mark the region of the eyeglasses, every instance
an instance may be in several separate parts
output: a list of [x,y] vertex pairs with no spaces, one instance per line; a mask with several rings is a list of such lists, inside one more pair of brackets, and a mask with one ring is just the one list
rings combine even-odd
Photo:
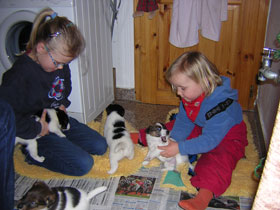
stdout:
[[48,54],[51,59],[53,63],[56,68],[60,68],[64,66],[69,64],[71,62],[67,63],[57,63],[57,61],[55,61],[50,52],[49,48],[45,45],[45,48],[48,53]]

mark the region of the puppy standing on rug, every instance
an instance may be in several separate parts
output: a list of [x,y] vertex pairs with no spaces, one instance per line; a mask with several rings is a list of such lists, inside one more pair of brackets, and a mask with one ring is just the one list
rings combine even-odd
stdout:
[[129,160],[133,159],[134,155],[134,146],[129,133],[128,132],[125,126],[125,124],[124,115],[125,111],[123,107],[117,104],[111,104],[106,108],[107,116],[107,117],[104,129],[104,137],[105,137],[110,150],[109,156],[111,169],[108,172],[108,174],[112,174],[115,173],[118,168],[118,162],[126,156]]
[[[47,113],[46,114],[46,122],[48,122],[49,130],[51,132],[56,134],[61,137],[65,137],[65,136],[62,132],[63,130],[67,130],[70,128],[69,119],[68,115],[62,110],[58,109],[46,109]],[[43,162],[45,159],[45,157],[41,156],[38,155],[37,140],[39,136],[33,139],[25,139],[18,137],[16,137],[15,145],[16,144],[21,144],[26,145],[26,148],[32,158],[39,162]],[[42,114],[42,110],[41,112],[36,113],[35,117],[36,121],[39,121]]]
[[[178,154],[174,157],[167,158],[160,155],[160,152],[162,152],[162,150],[158,149],[158,146],[167,146],[168,144],[169,136],[169,132],[165,125],[161,123],[156,123],[155,125],[149,126],[146,130],[146,137],[149,151],[142,164],[144,165],[148,165],[151,160],[155,158],[157,158],[162,162],[164,163],[164,168],[162,169],[163,171],[170,170],[177,170],[178,172],[178,166],[183,163],[185,162],[189,162],[189,160],[188,156],[183,156],[179,154]],[[189,163],[189,168],[193,170],[193,166]]]
[[18,201],[17,206],[19,210],[74,210],[89,210],[89,202],[93,197],[102,192],[108,188],[105,186],[99,187],[93,190],[88,193],[82,190],[70,187],[58,187],[50,188],[46,183],[42,182],[35,182],[29,191]]

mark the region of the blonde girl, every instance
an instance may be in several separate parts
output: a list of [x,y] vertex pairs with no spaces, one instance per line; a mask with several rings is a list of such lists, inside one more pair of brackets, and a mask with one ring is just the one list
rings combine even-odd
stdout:
[[91,155],[101,155],[105,153],[107,148],[106,140],[97,132],[91,129],[85,125],[70,117],[70,130],[64,132],[67,138],[62,138],[52,133],[49,133],[48,124],[45,119],[46,114],[44,111],[39,122],[32,117],[35,113],[46,108],[59,108],[65,111],[71,103],[68,98],[72,90],[71,81],[71,72],[68,64],[80,54],[84,50],[85,44],[83,36],[75,24],[65,17],[61,17],[49,7],[39,12],[34,21],[30,39],[26,47],[26,52],[18,58],[10,69],[4,73],[2,84],[0,88],[0,97],[7,101],[12,107],[14,111],[16,119],[16,136],[26,139],[30,139],[41,136],[38,140],[38,155],[46,157],[42,163],[35,161],[23,147],[23,151],[29,164],[34,164],[56,172],[74,176],[81,176],[87,174],[93,166],[94,161]]
[[191,182],[194,187],[198,189],[198,193],[194,198],[187,200],[180,200],[179,205],[182,209],[195,210],[201,210],[206,209],[213,196],[219,196],[224,193],[229,186],[231,182],[232,173],[237,163],[244,155],[247,142],[246,126],[242,117],[242,109],[238,101],[238,95],[237,91],[231,88],[229,78],[220,75],[216,67],[201,52],[186,52],[176,59],[166,73],[166,77],[173,89],[181,99],[179,110],[173,127],[170,136],[174,141],[170,141],[168,146],[158,147],[163,150],[161,155],[165,157],[171,157],[179,153],[183,155],[188,155],[201,154],[195,168],[195,175],[191,178]]

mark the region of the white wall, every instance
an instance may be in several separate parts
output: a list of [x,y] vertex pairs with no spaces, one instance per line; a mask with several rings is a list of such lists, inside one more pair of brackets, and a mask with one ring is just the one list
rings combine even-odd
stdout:
[[111,32],[111,11],[110,4],[111,0],[94,0],[96,1],[88,0],[75,0],[76,9],[77,23],[86,40],[86,48],[79,58],[79,61],[81,92],[84,122],[86,123],[91,121],[97,117],[114,99],[114,94],[112,64],[112,55]]
[[119,88],[132,89],[135,87],[134,78],[134,21],[132,16],[133,14],[133,0],[122,0],[114,27],[112,43],[112,47],[113,65],[116,69],[116,87]]

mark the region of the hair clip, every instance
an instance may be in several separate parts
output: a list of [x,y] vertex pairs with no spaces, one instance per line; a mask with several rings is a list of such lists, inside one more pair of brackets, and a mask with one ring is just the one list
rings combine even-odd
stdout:
[[50,15],[51,19],[55,19],[53,18],[57,17],[57,14],[58,13],[54,12]]
[[70,23],[66,24],[66,27],[70,27],[74,25],[71,21]]
[[62,33],[60,32],[56,32],[49,35],[51,37],[56,37],[60,35]]

